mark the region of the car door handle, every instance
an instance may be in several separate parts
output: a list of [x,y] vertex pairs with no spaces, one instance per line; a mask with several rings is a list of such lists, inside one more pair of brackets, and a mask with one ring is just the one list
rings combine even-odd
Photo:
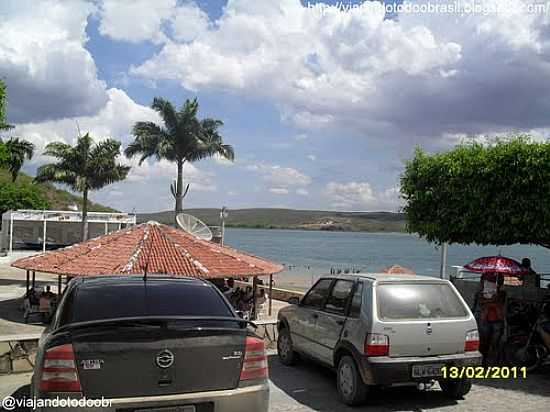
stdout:
[[338,325],[342,325],[340,326],[344,325],[345,321],[343,320],[337,320],[336,323]]
[[316,313],[313,313],[312,316],[313,319],[316,319],[320,316]]

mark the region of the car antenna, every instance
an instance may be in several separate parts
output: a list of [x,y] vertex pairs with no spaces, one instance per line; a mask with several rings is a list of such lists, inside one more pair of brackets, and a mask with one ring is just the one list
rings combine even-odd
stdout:
[[143,280],[146,281],[147,281],[148,268],[149,262],[147,261],[144,269],[144,273]]

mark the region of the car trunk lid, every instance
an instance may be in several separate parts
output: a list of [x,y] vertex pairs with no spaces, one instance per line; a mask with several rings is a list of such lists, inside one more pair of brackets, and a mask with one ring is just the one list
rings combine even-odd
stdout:
[[103,397],[110,398],[165,395],[169,394],[232,389],[238,386],[247,331],[239,326],[239,322],[170,321],[155,324],[145,323],[107,325],[91,328],[76,328],[71,331],[78,371],[84,395],[88,397]]

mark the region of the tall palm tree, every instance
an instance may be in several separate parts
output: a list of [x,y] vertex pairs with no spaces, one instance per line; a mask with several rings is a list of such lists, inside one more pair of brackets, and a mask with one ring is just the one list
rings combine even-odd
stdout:
[[125,153],[128,158],[139,156],[139,165],[148,158],[153,157],[159,160],[165,159],[176,164],[177,168],[177,175],[176,186],[174,191],[176,216],[182,211],[184,194],[183,187],[183,167],[186,162],[193,162],[217,155],[229,160],[234,160],[234,148],[230,145],[224,144],[223,139],[219,132],[219,128],[223,125],[222,121],[209,118],[199,120],[197,116],[199,106],[196,98],[192,100],[187,99],[178,112],[168,100],[161,98],[155,98],[151,107],[161,115],[164,125],[158,125],[153,122],[137,122],[133,127],[133,133],[135,140],[126,148]]
[[12,182],[16,181],[18,174],[22,167],[25,159],[31,160],[33,156],[35,147],[34,144],[26,140],[19,138],[13,138],[13,137],[4,142],[4,146],[7,152],[8,159],[7,162],[7,167],[12,176]]
[[51,143],[46,146],[45,155],[57,158],[57,162],[39,167],[35,180],[41,182],[49,181],[68,185],[72,190],[82,193],[82,224],[81,228],[83,241],[88,239],[88,224],[87,220],[88,208],[88,197],[89,191],[100,189],[112,183],[125,179],[131,167],[120,165],[116,160],[120,152],[121,142],[112,139],[108,139],[95,143],[88,132],[85,136],[79,137],[75,146],[60,142]]

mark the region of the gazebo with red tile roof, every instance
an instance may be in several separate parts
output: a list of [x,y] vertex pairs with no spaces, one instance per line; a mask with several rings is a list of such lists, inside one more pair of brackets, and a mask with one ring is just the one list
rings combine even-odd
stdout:
[[30,272],[41,272],[59,275],[59,291],[61,287],[61,276],[75,277],[113,275],[148,275],[188,276],[209,279],[235,277],[254,277],[271,275],[284,270],[282,265],[224,246],[198,238],[182,230],[154,222],[148,222],[102,236],[64,248],[16,260],[11,266],[27,271],[27,291]]
[[154,222],[148,222],[102,236],[64,248],[16,260],[11,266],[26,270],[76,277],[84,276],[158,274],[174,276],[188,276],[208,279],[230,277],[266,276],[283,271],[283,266],[229,247],[200,239],[184,231]]

